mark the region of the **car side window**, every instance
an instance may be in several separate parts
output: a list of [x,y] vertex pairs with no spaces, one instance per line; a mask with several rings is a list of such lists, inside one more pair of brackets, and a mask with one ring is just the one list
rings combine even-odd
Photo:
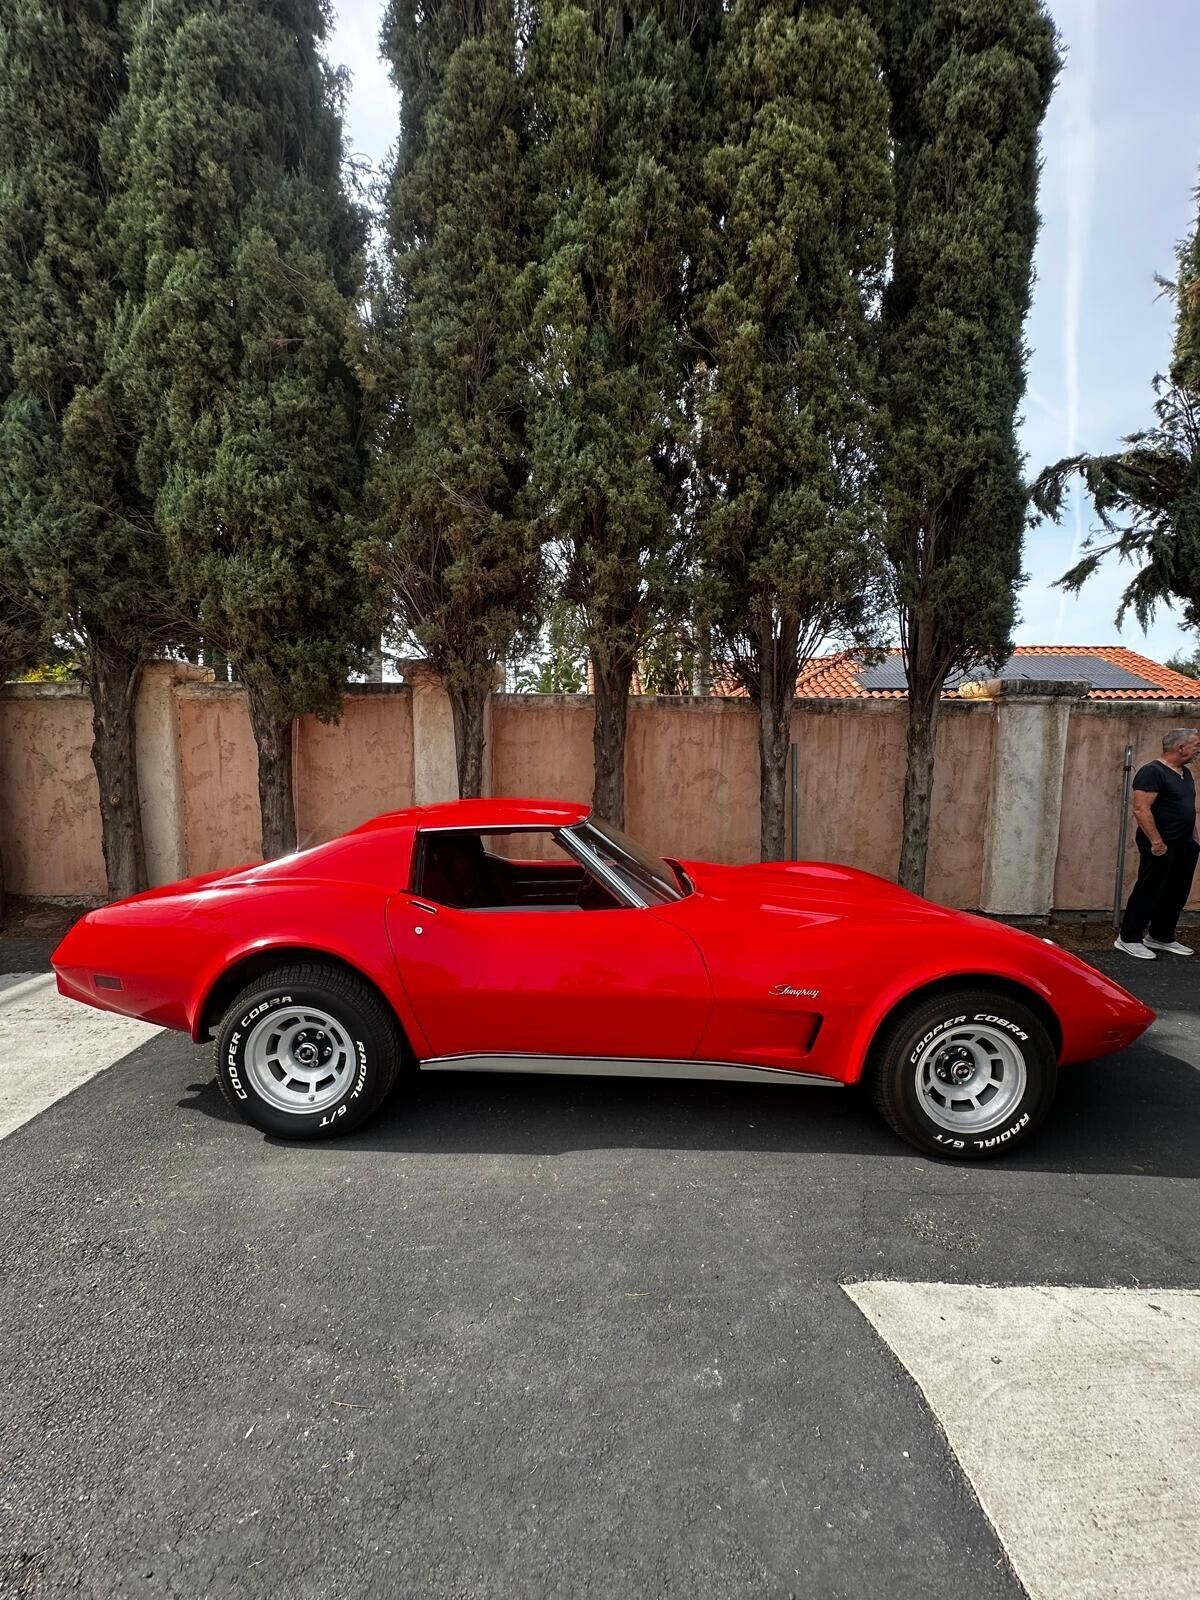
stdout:
[[439,829],[423,831],[418,838],[413,892],[449,908],[474,911],[525,910],[566,911],[611,909],[618,905],[617,898],[560,845],[552,829],[491,830]]

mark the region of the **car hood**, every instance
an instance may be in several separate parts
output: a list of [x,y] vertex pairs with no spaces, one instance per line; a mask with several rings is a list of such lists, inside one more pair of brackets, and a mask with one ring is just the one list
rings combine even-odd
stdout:
[[924,899],[877,875],[830,863],[796,861],[733,866],[688,861],[680,864],[702,895],[779,912],[793,912],[799,915],[856,916],[921,921],[943,921],[961,915]]

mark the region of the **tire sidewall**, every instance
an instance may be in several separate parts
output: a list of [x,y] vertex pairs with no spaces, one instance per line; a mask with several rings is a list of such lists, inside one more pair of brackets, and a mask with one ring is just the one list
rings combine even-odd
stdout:
[[[979,1159],[997,1155],[1024,1141],[1042,1121],[1053,1099],[1056,1083],[1055,1055],[1043,1027],[1026,1007],[997,997],[951,996],[923,1007],[895,1037],[891,1049],[893,1070],[898,1071],[898,1113],[910,1138],[929,1153],[956,1159]],[[941,1035],[973,1022],[1006,1032],[1025,1056],[1026,1089],[1003,1123],[982,1133],[956,1134],[934,1122],[922,1105],[917,1090],[917,1064],[925,1050]]]
[[[216,1043],[216,1070],[221,1077],[226,1097],[249,1122],[263,1131],[286,1137],[308,1139],[330,1137],[357,1126],[374,1108],[381,1095],[380,1079],[383,1075],[384,1043],[378,1036],[378,1026],[367,1010],[348,996],[331,993],[319,985],[268,980],[240,996],[223,1021]],[[255,1088],[245,1061],[245,1048],[256,1027],[271,1012],[292,1005],[313,1005],[333,1016],[347,1030],[357,1058],[357,1071],[339,1100],[308,1116],[284,1112],[264,1101]]]

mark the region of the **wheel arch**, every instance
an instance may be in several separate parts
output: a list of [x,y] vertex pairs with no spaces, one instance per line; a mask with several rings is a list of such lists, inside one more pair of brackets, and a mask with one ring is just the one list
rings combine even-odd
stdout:
[[203,996],[195,1011],[191,1029],[193,1042],[202,1042],[214,1034],[224,1012],[238,992],[255,979],[264,977],[277,968],[299,962],[313,962],[332,967],[356,979],[371,988],[394,1018],[406,1052],[411,1056],[413,1047],[404,1018],[400,1015],[393,999],[369,972],[342,956],[321,948],[297,943],[253,949],[235,959],[217,975]]
[[865,1077],[872,1063],[880,1037],[891,1023],[906,1011],[935,996],[984,988],[1010,997],[1027,1006],[1045,1027],[1053,1045],[1056,1060],[1061,1058],[1064,1040],[1063,1029],[1056,1012],[1044,995],[1015,979],[985,971],[957,973],[928,980],[894,999],[874,1022],[864,1049],[859,1053],[859,1079]]

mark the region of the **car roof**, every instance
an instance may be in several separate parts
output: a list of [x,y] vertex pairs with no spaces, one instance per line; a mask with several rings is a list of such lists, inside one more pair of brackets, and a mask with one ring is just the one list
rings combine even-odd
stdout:
[[489,797],[446,802],[383,813],[352,830],[356,833],[385,829],[404,828],[430,829],[439,828],[500,829],[514,827],[555,829],[578,823],[590,814],[590,807],[577,803],[538,799]]

